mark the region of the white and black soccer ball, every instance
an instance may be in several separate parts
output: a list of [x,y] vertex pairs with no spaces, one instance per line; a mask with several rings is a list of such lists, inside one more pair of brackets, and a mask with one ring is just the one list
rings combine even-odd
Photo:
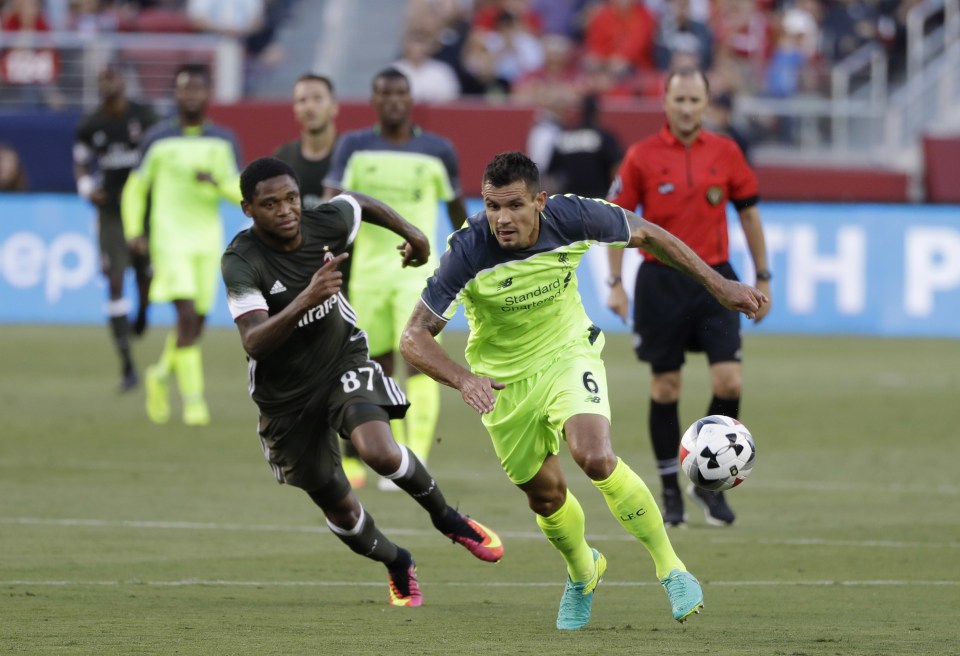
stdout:
[[721,491],[730,489],[742,483],[752,470],[756,455],[755,444],[751,433],[744,424],[735,419],[721,415],[712,415],[700,419],[693,423],[682,436],[679,454],[681,468],[696,486],[709,491]]

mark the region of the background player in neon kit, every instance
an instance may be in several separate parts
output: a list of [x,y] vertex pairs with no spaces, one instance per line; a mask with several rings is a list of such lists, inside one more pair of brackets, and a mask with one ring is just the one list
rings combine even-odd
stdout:
[[[300,129],[300,137],[277,148],[274,156],[290,165],[297,174],[301,188],[301,201],[304,209],[313,209],[323,200],[325,189],[323,183],[329,170],[337,137],[336,126],[334,120],[338,112],[332,80],[324,76],[304,73],[296,82],[293,89],[293,112]],[[351,443],[346,439],[341,445],[344,456],[343,465],[348,478],[355,489],[363,487],[366,480],[366,470]],[[342,294],[349,298],[349,277],[352,264],[350,257],[337,265],[342,274]],[[347,251],[352,254],[352,244]]]
[[[667,124],[659,133],[630,146],[610,193],[610,199],[630,211],[640,206],[645,217],[679,237],[726,278],[737,279],[728,261],[727,203],[732,201],[738,213],[757,274],[756,286],[770,298],[770,276],[758,204],[757,180],[735,142],[702,129],[701,121],[708,104],[709,90],[706,78],[698,69],[680,68],[668,74],[664,102]],[[720,414],[738,418],[742,384],[740,315],[721,306],[716,300],[671,268],[661,264],[648,253],[636,279],[634,317],[637,357],[650,363],[652,369],[649,431],[663,488],[664,520],[673,526],[684,523],[686,516],[678,479],[678,451],[681,432],[678,406],[685,349],[704,351],[709,359],[712,397],[706,414]],[[704,508],[707,522],[721,526],[733,524],[735,517],[722,492],[710,492],[690,485],[687,492]],[[611,279],[609,306],[626,321],[630,307],[620,279],[622,250],[609,250]],[[768,302],[754,315],[759,323],[771,309]]]
[[408,406],[398,387],[369,356],[364,333],[357,328],[355,315],[341,292],[342,274],[335,269],[360,226],[361,215],[403,237],[404,264],[421,265],[429,258],[427,237],[382,203],[361,194],[345,194],[301,215],[298,180],[290,167],[276,158],[261,158],[251,163],[241,176],[244,212],[254,220],[254,227],[238,234],[221,258],[231,314],[235,319],[249,362],[251,393],[260,410],[258,429],[266,456],[279,482],[302,488],[324,512],[331,530],[355,552],[383,563],[389,571],[391,604],[417,607],[422,601],[410,554],[384,537],[357,501],[340,465],[337,432],[355,442],[363,459],[413,497],[429,513],[436,528],[481,559],[494,562],[502,558],[503,548],[496,534],[451,508],[423,464],[405,447],[397,445],[389,430],[388,417],[402,417]]
[[[176,333],[169,335],[159,361],[147,369],[145,377],[147,415],[156,424],[168,421],[170,413],[168,390],[171,373],[176,375],[183,401],[183,421],[189,425],[203,425],[211,421],[204,395],[203,368],[199,342],[206,316],[213,304],[218,285],[218,265],[223,243],[223,229],[217,206],[223,197],[239,204],[240,196],[237,180],[240,156],[235,136],[230,131],[204,121],[210,94],[210,72],[204,65],[185,65],[176,74],[174,91],[178,116],[157,125],[145,137],[141,161],[126,182],[121,201],[124,228],[133,248],[141,252],[150,251],[154,269],[151,302],[173,302],[177,317]],[[150,201],[148,230],[146,222],[148,196]]]
[[[329,195],[343,189],[352,189],[378,198],[393,208],[432,239],[436,233],[438,201],[445,201],[454,230],[459,228],[467,216],[460,188],[457,157],[452,145],[445,138],[421,130],[411,122],[412,101],[409,82],[400,71],[388,67],[373,78],[372,101],[378,115],[378,124],[372,128],[345,133],[339,140],[326,184]],[[361,325],[369,335],[371,353],[389,375],[394,372],[395,354],[404,325],[422,290],[424,281],[436,265],[434,260],[421,270],[402,270],[390,250],[391,235],[376,226],[363,225],[356,241],[351,272],[351,301],[356,306]],[[405,441],[424,461],[428,458],[439,413],[439,387],[432,379],[407,366],[406,390],[411,403],[406,429]],[[404,426],[394,421],[393,427],[399,441],[404,442]]]
[[146,329],[149,288],[151,275],[149,258],[144,254],[132,253],[124,236],[120,208],[120,196],[127,177],[139,159],[138,147],[145,132],[158,120],[152,109],[127,99],[123,77],[117,69],[107,67],[98,74],[98,90],[101,102],[99,107],[82,118],[77,130],[73,154],[78,193],[97,207],[98,231],[102,271],[107,278],[109,299],[107,311],[114,343],[122,362],[121,392],[135,388],[139,380],[131,354],[130,338],[131,328],[128,318],[129,301],[123,297],[124,276],[128,267],[133,266],[137,285],[138,307],[132,333],[139,335]]
[[[465,228],[452,235],[449,247],[407,325],[401,344],[402,355],[413,365],[440,382],[459,390],[465,402],[480,413],[507,475],[525,494],[543,533],[563,555],[569,576],[556,621],[559,629],[579,629],[589,621],[594,590],[605,567],[605,558],[586,543],[583,510],[567,486],[557,455],[561,438],[566,440],[575,461],[600,491],[618,522],[647,548],[669,597],[675,619],[682,621],[703,604],[699,585],[674,552],[655,501],[642,480],[612,452],[604,366],[600,356],[604,338],[585,313],[576,287],[575,268],[592,242],[646,248],[698,281],[727,306],[752,316],[767,299],[757,290],[721,277],[671,234],[607,202],[570,196],[545,197],[534,162],[519,152],[497,155],[485,169],[482,188],[486,211],[471,218]],[[466,352],[471,371],[455,363],[434,341],[459,304],[463,302],[471,331]]]

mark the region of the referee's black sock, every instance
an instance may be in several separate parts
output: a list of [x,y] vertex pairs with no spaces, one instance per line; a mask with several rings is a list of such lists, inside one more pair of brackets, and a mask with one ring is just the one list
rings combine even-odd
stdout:
[[678,457],[680,433],[679,420],[678,402],[660,403],[651,399],[648,419],[650,436],[655,456],[657,468],[664,489],[674,489],[679,490],[679,483],[677,474],[679,470],[679,461]]
[[740,397],[729,399],[721,399],[714,395],[711,400],[708,410],[708,415],[722,415],[737,419],[739,418],[739,413]]

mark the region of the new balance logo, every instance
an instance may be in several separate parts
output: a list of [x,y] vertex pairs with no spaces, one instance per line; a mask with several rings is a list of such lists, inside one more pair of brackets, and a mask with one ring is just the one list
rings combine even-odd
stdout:
[[501,290],[507,288],[511,286],[513,282],[511,277],[499,282],[496,289]]
[[270,295],[273,295],[287,291],[287,289],[278,279],[271,288],[269,292]]

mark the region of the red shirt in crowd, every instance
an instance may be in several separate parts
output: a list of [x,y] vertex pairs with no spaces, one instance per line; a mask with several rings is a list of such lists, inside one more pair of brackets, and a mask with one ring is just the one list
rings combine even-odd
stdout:
[[[631,211],[640,206],[645,219],[662,227],[684,242],[711,266],[728,261],[727,202],[733,202],[737,209],[755,204],[758,196],[757,179],[736,143],[728,138],[702,130],[689,148],[675,138],[666,124],[658,133],[633,144],[627,151],[610,194],[611,201]],[[656,260],[653,256],[642,251],[645,260]]]
[[656,28],[656,21],[644,5],[639,2],[624,10],[608,3],[601,6],[589,21],[585,31],[585,48],[588,53],[602,60],[607,60],[614,56],[619,56],[626,60],[637,70],[648,70],[653,68],[653,45]]

